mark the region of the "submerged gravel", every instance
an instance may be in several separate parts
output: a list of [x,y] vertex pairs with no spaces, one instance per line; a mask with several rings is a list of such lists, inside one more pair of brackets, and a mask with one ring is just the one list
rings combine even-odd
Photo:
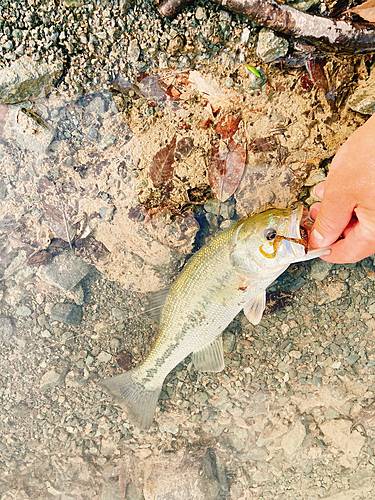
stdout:
[[[95,385],[97,381],[137,365],[146,355],[157,334],[157,328],[145,314],[146,298],[107,280],[92,269],[80,270],[80,280],[71,264],[61,279],[33,268],[18,266],[17,255],[12,255],[14,272],[0,281],[0,500],[55,499],[154,500],[321,499],[337,500],[373,498],[375,475],[375,271],[371,257],[357,264],[331,266],[319,261],[292,266],[269,290],[270,308],[261,323],[254,327],[240,314],[224,334],[226,370],[217,374],[198,373],[188,358],[171,373],[164,384],[154,424],[148,433],[129,426],[123,411]],[[4,68],[23,55],[48,63],[62,62],[66,71],[58,88],[68,92],[83,92],[113,79],[119,71],[129,80],[149,71],[201,66],[217,60],[230,68],[236,58],[241,62],[254,47],[253,25],[209,2],[195,2],[174,21],[161,20],[151,0],[133,2],[127,14],[125,0],[2,1],[0,8],[0,66]],[[6,187],[0,183],[0,199],[6,199]],[[212,203],[207,203],[207,215],[216,213]],[[232,209],[228,203],[228,218]]]

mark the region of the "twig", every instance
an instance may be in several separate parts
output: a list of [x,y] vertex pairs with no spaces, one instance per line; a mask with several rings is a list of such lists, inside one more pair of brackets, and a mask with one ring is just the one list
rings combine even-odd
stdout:
[[[346,53],[362,53],[375,51],[375,29],[370,29],[364,24],[332,19],[314,15],[303,12],[273,0],[211,0],[214,2],[232,11],[250,18],[257,24],[268,27],[292,37],[305,39],[327,51]],[[166,0],[158,9],[161,14],[167,17],[174,17],[191,0]]]

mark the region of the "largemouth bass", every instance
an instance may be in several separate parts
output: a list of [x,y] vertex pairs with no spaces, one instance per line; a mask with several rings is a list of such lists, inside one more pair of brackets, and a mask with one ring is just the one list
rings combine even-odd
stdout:
[[198,370],[217,372],[224,368],[222,332],[242,309],[252,324],[258,324],[262,317],[266,301],[266,289],[290,264],[328,254],[330,249],[307,250],[307,239],[301,238],[300,225],[304,208],[300,206],[294,210],[272,209],[245,219],[219,234],[208,244],[200,249],[190,260],[172,286],[166,298],[161,317],[160,332],[155,344],[146,359],[137,367],[127,372],[100,382],[100,386],[109,392],[125,410],[130,421],[145,430],[151,426],[163,382],[168,373],[187,356],[191,354],[195,366]]

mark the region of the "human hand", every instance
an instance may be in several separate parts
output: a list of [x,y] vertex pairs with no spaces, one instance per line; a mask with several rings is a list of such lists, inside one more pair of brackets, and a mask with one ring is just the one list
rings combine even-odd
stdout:
[[316,186],[315,191],[318,197],[322,198],[322,203],[315,203],[310,209],[310,215],[315,221],[314,225],[309,237],[309,245],[313,248],[319,248],[332,245],[331,254],[321,258],[332,263],[345,263],[356,262],[375,253],[375,114],[368,121],[354,132],[351,136],[340,148],[332,161],[326,181]]

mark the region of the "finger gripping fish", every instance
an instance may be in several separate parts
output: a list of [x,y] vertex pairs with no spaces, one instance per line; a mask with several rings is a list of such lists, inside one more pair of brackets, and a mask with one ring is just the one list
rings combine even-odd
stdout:
[[238,222],[235,226],[220,233],[207,245],[203,247],[193,256],[180,274],[168,293],[161,317],[160,332],[155,344],[146,358],[137,368],[103,381],[99,385],[109,392],[125,410],[130,421],[145,430],[151,426],[164,379],[172,369],[191,353],[196,369],[205,371],[220,372],[224,367],[222,332],[242,309],[251,323],[258,324],[262,318],[266,300],[266,289],[290,264],[328,254],[329,249],[307,250],[306,235],[301,238],[300,227],[304,207],[300,206],[294,210],[272,209]]

